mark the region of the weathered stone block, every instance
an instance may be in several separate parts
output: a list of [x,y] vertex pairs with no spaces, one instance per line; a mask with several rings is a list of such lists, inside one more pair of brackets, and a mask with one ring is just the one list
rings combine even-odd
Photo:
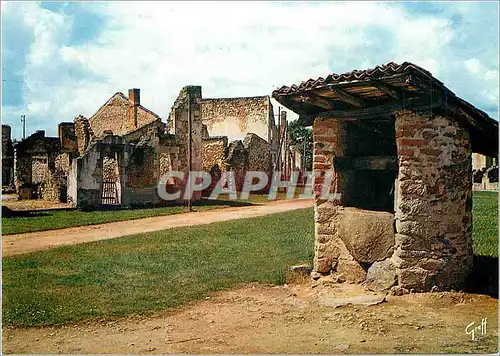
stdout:
[[370,289],[376,291],[384,291],[388,290],[397,283],[396,267],[390,258],[383,261],[376,262],[368,269],[366,279],[366,286]]
[[348,283],[362,283],[366,278],[366,272],[357,261],[351,260],[339,259],[337,262],[336,269],[337,273],[343,275]]
[[364,210],[353,208],[345,208],[340,222],[339,235],[352,256],[356,261],[372,263],[383,260],[392,255],[393,249],[395,243],[394,222],[394,218],[393,214],[386,212],[380,212]]

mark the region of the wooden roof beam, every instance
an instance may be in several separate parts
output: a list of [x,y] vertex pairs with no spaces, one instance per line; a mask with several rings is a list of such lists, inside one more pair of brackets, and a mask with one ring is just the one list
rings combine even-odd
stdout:
[[327,112],[299,116],[299,123],[303,126],[311,126],[315,118],[347,119],[372,119],[378,117],[389,116],[395,111],[404,109],[417,110],[430,110],[442,106],[445,102],[443,97],[436,97],[432,101],[428,95],[427,96],[423,96],[408,98],[403,102],[399,101],[395,101],[388,103],[365,108],[361,108],[356,110],[331,110]]
[[358,108],[360,108],[367,105],[365,101],[364,100],[346,92],[343,90],[339,88],[333,87],[335,86],[330,86],[329,89],[337,96],[343,101],[344,101]]
[[303,101],[322,108],[328,110],[333,110],[334,108],[331,102],[327,99],[321,96],[314,93],[308,92],[302,94],[302,101]]
[[386,84],[378,81],[373,81],[375,82],[371,83],[374,87],[388,95],[397,100],[402,100],[404,96],[404,92],[395,88],[395,87]]

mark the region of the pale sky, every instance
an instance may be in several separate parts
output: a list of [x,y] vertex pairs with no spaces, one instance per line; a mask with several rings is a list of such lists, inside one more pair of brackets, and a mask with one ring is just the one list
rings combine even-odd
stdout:
[[357,69],[366,69],[391,61],[399,63],[410,61],[428,70],[455,93],[498,120],[499,88],[499,8],[497,2],[330,2],[137,2],[2,2],[2,122],[13,126],[13,137],[21,137],[20,114],[27,116],[27,135],[38,129],[45,129],[48,135],[56,135],[57,123],[71,120],[80,114],[90,117],[113,93],[135,87],[141,89],[141,103],[165,120],[180,89],[186,85],[202,85],[203,97],[229,97],[267,95],[282,85],[298,84],[304,80]]

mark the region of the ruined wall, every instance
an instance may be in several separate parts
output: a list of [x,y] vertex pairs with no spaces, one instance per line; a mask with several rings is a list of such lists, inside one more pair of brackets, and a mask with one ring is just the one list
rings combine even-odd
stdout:
[[[186,173],[186,178],[189,171],[201,171],[203,167],[202,156],[202,134],[203,130],[201,112],[201,101],[202,95],[200,86],[187,86],[182,88],[172,108],[169,118],[171,125],[171,129],[175,136],[176,145],[180,148],[176,161],[177,169]],[[189,138],[189,120],[191,120],[191,170],[188,166]],[[192,195],[194,200],[201,198],[201,192],[196,192]]]
[[77,148],[80,155],[84,153],[94,135],[88,119],[80,115],[74,119],[75,131],[75,135],[77,139]]
[[78,149],[77,141],[77,137],[75,129],[75,123],[71,122],[63,122],[58,125],[58,134],[60,141],[61,150],[66,151],[77,151]]
[[228,141],[227,137],[212,137],[210,138],[204,138],[202,142],[203,146],[202,154],[203,168],[204,171],[209,172],[216,163],[220,169],[224,169],[225,165],[225,151],[228,145]]
[[249,165],[248,156],[248,152],[241,141],[237,140],[230,143],[226,150],[226,158],[224,170],[234,172],[235,182],[235,188],[238,192],[241,191],[244,183],[246,173],[248,170]]
[[471,161],[471,149],[468,131],[460,126],[456,121],[446,117],[402,111],[396,114],[396,131],[399,162],[399,174],[397,186],[396,215],[396,249],[393,259],[397,269],[399,287],[407,290],[428,291],[435,287],[442,290],[462,287],[472,264],[473,255],[471,234],[472,222]]
[[203,123],[206,127],[210,136],[227,136],[229,141],[238,140],[242,140],[247,133],[254,133],[265,139],[266,141],[271,142],[274,123],[274,118],[272,114],[273,109],[268,96],[259,96],[255,97],[231,98],[209,99],[203,99],[201,103]]
[[270,145],[268,142],[257,135],[252,133],[248,133],[243,140],[243,144],[248,151],[249,169],[251,171],[272,172],[272,167]]
[[35,184],[39,184],[43,182],[49,175],[48,154],[41,154],[39,155],[33,155],[31,158],[31,170],[32,174],[31,178],[31,182]]

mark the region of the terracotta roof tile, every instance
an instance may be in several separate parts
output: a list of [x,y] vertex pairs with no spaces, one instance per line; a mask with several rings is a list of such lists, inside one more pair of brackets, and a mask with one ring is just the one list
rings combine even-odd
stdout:
[[273,96],[278,95],[285,95],[290,94],[304,90],[309,90],[324,85],[361,80],[375,79],[376,78],[385,77],[407,72],[412,70],[417,71],[428,77],[432,77],[431,73],[424,69],[410,62],[405,62],[400,65],[394,62],[390,62],[386,64],[377,66],[375,68],[363,70],[355,70],[341,74],[331,73],[326,78],[320,77],[316,79],[309,79],[299,84],[298,86],[294,84],[290,87],[284,86],[273,91]]

